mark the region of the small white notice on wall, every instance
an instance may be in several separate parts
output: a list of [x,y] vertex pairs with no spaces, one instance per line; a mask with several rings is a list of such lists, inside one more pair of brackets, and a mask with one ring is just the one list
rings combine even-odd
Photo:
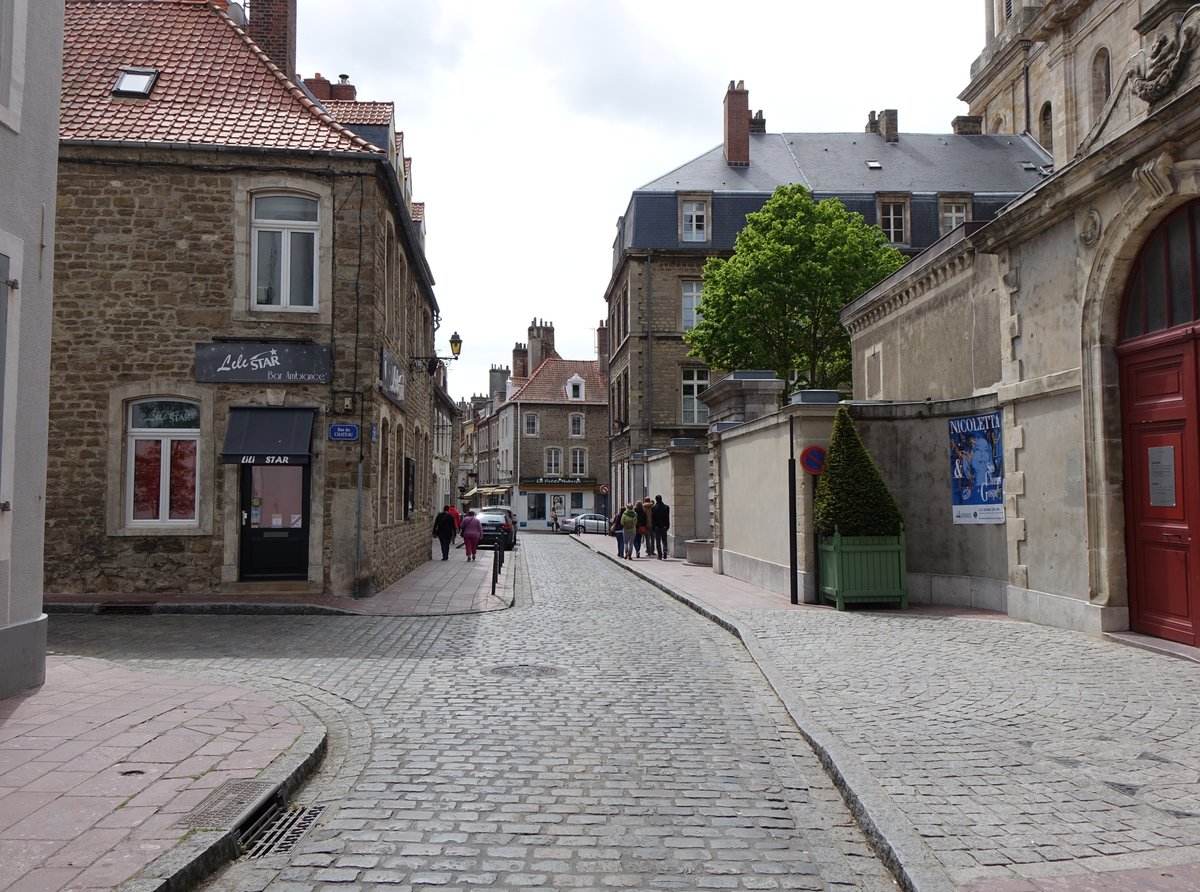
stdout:
[[1176,507],[1176,488],[1175,451],[1173,446],[1157,446],[1147,448],[1149,467],[1149,485],[1150,505],[1157,507]]

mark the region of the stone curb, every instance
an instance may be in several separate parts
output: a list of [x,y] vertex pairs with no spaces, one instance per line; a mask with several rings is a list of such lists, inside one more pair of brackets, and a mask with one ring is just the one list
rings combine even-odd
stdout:
[[784,706],[796,727],[812,747],[842,795],[859,825],[903,888],[909,892],[952,892],[956,887],[926,844],[858,757],[837,736],[830,732],[805,709],[790,692],[785,679],[751,633],[711,606],[646,574],[633,564],[579,542],[584,547],[622,567],[727,631],[739,639]]
[[[320,720],[302,705],[275,697],[271,697],[290,710],[303,729],[301,734],[291,747],[260,773],[254,780],[271,783],[271,787],[235,819],[229,828],[218,830],[200,830],[189,835],[118,887],[118,892],[184,892],[242,855],[235,831],[262,802],[274,799],[284,804],[305,779],[312,773],[323,758],[327,747],[327,732]],[[267,697],[270,691],[254,690]]]

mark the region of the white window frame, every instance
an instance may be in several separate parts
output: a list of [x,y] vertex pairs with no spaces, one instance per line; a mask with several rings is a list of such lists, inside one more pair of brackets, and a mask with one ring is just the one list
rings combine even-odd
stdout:
[[711,218],[710,209],[711,202],[708,196],[687,195],[680,197],[679,213],[680,227],[679,233],[681,241],[685,243],[707,243],[710,239],[711,226],[710,222]]
[[703,282],[696,280],[686,280],[681,283],[681,328],[685,333],[696,327],[702,318],[700,308],[703,290]]
[[585,436],[586,426],[585,417],[583,413],[572,413],[569,417],[569,435],[574,438]]
[[549,476],[561,476],[563,455],[561,447],[549,447],[545,449],[544,458],[545,475]]
[[567,399],[572,402],[583,401],[586,397],[586,384],[583,378],[576,373],[566,382],[566,391]]
[[[160,395],[131,400],[127,403],[125,417],[125,450],[126,454],[124,500],[124,521],[129,528],[198,527],[201,510],[200,498],[202,469],[201,432],[202,405],[196,400],[170,395]],[[139,442],[158,441],[161,447],[159,473],[159,517],[155,519],[134,519],[134,490],[136,455],[135,445]],[[170,518],[170,447],[173,442],[191,442],[195,444],[195,468],[192,497],[193,512],[190,518]],[[133,427],[133,418],[135,406],[156,402],[172,402],[185,403],[195,408],[197,419],[196,428]]]
[[[267,191],[251,195],[250,250],[251,254],[250,269],[251,297],[254,311],[261,312],[315,313],[319,311],[321,250],[320,245],[320,202],[315,196],[287,192]],[[259,236],[265,233],[278,233],[281,249],[279,262],[280,288],[280,302],[276,304],[265,304],[258,301],[257,288],[259,264]],[[291,264],[292,237],[298,235],[312,236],[312,267],[310,274],[311,304],[293,304],[293,288]],[[272,198],[291,198],[309,202],[313,205],[316,220],[286,219],[258,219],[256,212],[258,203]]]
[[572,447],[570,451],[570,476],[586,476],[587,472],[588,460],[587,449],[583,447]]
[[28,9],[28,0],[0,0],[0,124],[16,132],[20,132],[24,90],[27,65],[26,52]]
[[540,418],[537,413],[529,412],[524,414],[523,419],[523,435],[527,437],[535,437],[539,435],[540,431]]
[[681,419],[683,424],[708,424],[708,407],[698,400],[698,395],[710,385],[710,373],[708,369],[698,368],[686,368],[681,371]]
[[[963,223],[968,222],[972,219],[972,204],[969,196],[957,195],[939,196],[939,213],[940,233],[944,236]],[[950,209],[961,208],[961,213]]]
[[[902,195],[881,195],[878,200],[878,214],[879,226],[883,231],[889,242],[894,245],[910,245],[911,234],[910,223],[910,206],[909,197]],[[896,238],[895,225],[897,221],[897,207],[899,216],[900,238]]]

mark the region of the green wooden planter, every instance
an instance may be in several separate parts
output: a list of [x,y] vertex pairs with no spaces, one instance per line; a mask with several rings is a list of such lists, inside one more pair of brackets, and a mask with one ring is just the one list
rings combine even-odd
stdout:
[[822,537],[819,542],[821,595],[825,601],[835,603],[838,611],[844,610],[847,604],[889,602],[899,602],[901,608],[907,608],[905,540],[903,531],[897,536],[870,536],[844,537],[835,531],[834,537]]

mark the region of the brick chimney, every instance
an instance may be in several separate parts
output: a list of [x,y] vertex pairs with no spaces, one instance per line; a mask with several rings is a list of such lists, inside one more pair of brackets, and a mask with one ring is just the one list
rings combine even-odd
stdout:
[[499,366],[492,366],[489,372],[489,396],[495,397],[498,393],[503,400],[507,387],[507,382],[510,376],[509,368]]
[[340,74],[338,83],[331,85],[331,99],[339,101],[356,101],[356,89],[354,85],[350,83],[348,74]]
[[982,116],[956,116],[952,122],[952,131],[954,134],[971,135],[978,135],[982,134],[982,128],[983,120]]
[[879,131],[885,142],[894,143],[899,141],[898,118],[898,112],[894,109],[886,109],[881,112],[879,119]]
[[879,133],[879,122],[876,116],[876,113],[873,109],[869,114],[867,123],[864,129],[864,133]]
[[330,81],[317,72],[312,78],[304,78],[304,84],[318,101],[325,101],[331,99],[331,86]]
[[759,109],[750,120],[749,129],[750,134],[766,134],[766,122],[761,109]]
[[724,101],[724,154],[728,166],[746,167],[750,164],[749,151],[750,116],[748,94],[743,81],[734,82],[730,81]]
[[528,330],[529,360],[530,373],[534,372],[546,359],[557,356],[554,341],[554,328],[553,323],[547,323],[543,320],[534,319]]
[[609,358],[609,350],[608,331],[605,319],[600,321],[596,333],[596,350],[598,359],[603,366],[607,365]]
[[289,78],[295,78],[297,0],[252,0],[248,12],[248,32],[250,37],[283,72]]
[[526,344],[518,342],[514,345],[512,356],[513,378],[527,378],[529,373],[528,362],[529,356],[529,352]]

